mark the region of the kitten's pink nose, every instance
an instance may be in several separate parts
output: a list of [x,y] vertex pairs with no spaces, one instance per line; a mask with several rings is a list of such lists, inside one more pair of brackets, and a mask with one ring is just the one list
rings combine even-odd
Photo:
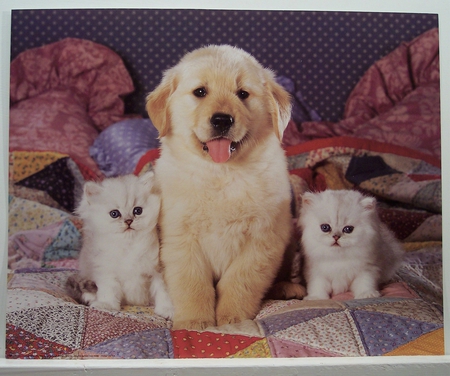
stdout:
[[340,236],[336,235],[333,235],[334,240],[337,241],[340,239]]
[[132,219],[128,219],[124,221],[129,227],[133,221]]

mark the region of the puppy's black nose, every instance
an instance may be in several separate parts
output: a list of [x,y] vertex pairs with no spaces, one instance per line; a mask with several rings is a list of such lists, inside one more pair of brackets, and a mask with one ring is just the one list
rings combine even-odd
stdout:
[[222,135],[226,134],[233,124],[234,123],[234,119],[231,115],[222,113],[215,113],[211,118],[210,122],[216,131]]

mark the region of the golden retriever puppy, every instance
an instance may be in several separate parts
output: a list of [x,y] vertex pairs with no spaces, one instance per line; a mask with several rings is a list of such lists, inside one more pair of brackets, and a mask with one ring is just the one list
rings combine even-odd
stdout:
[[224,45],[204,47],[187,54],[176,66],[166,71],[161,83],[147,98],[147,110],[160,135],[161,143],[161,155],[155,166],[155,172],[162,191],[162,205],[160,217],[161,240],[161,260],[165,269],[164,276],[175,307],[173,329],[200,329],[254,318],[260,307],[261,301],[275,278],[291,236],[290,187],[286,161],[280,141],[291,114],[290,98],[287,92],[275,82],[273,73],[259,64],[251,55],[237,48]]

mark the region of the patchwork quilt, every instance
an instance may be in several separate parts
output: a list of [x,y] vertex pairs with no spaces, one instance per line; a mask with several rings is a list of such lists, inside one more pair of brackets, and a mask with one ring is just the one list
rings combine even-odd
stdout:
[[[94,309],[77,303],[66,292],[64,286],[68,277],[77,273],[81,221],[71,213],[79,198],[84,181],[94,176],[68,154],[39,151],[10,151],[10,173],[8,267],[6,357],[12,359],[74,359],[111,358],[138,359],[253,357],[281,357],[427,355],[444,354],[442,300],[441,207],[440,163],[437,158],[410,149],[379,142],[347,137],[335,137],[312,141],[286,149],[297,212],[301,205],[301,195],[306,190],[338,189],[342,188],[357,189],[376,196],[380,203],[380,216],[404,243],[406,254],[404,265],[390,283],[382,287],[381,298],[355,300],[350,293],[340,294],[329,300],[314,301],[290,300],[265,300],[255,319],[200,331],[172,330],[170,321],[155,315],[152,307],[126,306],[115,312]],[[142,157],[136,168],[136,174],[151,169],[158,156],[158,150],[151,150]],[[293,266],[293,278],[301,278]]]

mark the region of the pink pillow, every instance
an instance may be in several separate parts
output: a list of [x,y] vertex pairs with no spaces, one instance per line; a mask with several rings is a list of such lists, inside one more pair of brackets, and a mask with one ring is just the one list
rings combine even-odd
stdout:
[[87,167],[101,178],[102,174],[90,156],[88,150],[100,131],[112,124],[124,118],[124,105],[122,97],[134,90],[131,78],[120,57],[107,47],[82,39],[67,38],[55,43],[23,52],[11,63],[10,104],[10,150],[56,151],[67,154],[80,164]]
[[318,138],[325,138],[337,136],[348,136],[381,141],[414,149],[440,158],[440,106],[439,87],[440,83],[439,60],[439,30],[435,28],[428,31],[408,43],[404,43],[389,54],[375,63],[369,68],[348,97],[343,120],[337,123],[327,122],[305,122],[296,127],[291,125],[287,130],[286,145],[292,145],[292,141],[301,142]]
[[440,92],[439,83],[432,83],[417,88],[406,96],[392,108],[367,122],[356,127],[351,136],[384,142],[396,145],[400,145],[429,154],[440,157],[441,146],[440,137]]
[[95,128],[92,120],[86,111],[85,106],[69,89],[47,91],[30,99],[19,102],[10,108],[10,122],[11,126],[10,137],[10,150],[54,151],[70,155],[77,162],[87,167],[99,176],[101,174],[96,164],[89,154],[89,146],[93,143],[99,132]]
[[83,100],[87,108],[85,108],[98,130],[102,130],[121,119],[124,112],[123,96],[132,92],[134,88],[131,78],[120,56],[105,46],[86,40],[71,38],[67,38],[58,42],[25,51],[15,58],[11,64],[10,100],[12,104],[30,98],[50,90],[64,88],[69,88]]

